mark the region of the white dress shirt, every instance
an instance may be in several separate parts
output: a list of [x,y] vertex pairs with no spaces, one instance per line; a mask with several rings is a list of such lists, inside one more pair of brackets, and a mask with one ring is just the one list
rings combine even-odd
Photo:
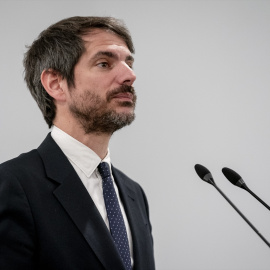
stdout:
[[[102,161],[100,158],[95,152],[88,147],[55,126],[52,127],[51,135],[54,140],[58,145],[66,156],[77,173],[92,199],[96,206],[105,223],[110,230],[109,223],[108,219],[104,200],[103,196],[102,179],[98,171],[97,167],[101,161],[107,162],[111,168],[110,154],[109,149],[106,156]],[[111,176],[113,180],[113,183],[118,199],[123,217],[127,233],[129,243],[131,259],[133,265],[133,255],[132,240],[131,233],[127,218],[125,213],[124,208],[119,196],[119,192],[111,171]]]

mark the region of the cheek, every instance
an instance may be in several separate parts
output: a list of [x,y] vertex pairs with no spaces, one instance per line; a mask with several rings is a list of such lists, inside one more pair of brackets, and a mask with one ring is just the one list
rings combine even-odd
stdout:
[[89,80],[89,87],[88,89],[92,91],[98,95],[102,97],[106,96],[106,93],[112,89],[113,87],[113,86],[112,82],[107,79],[109,78],[105,78],[103,77],[99,79],[98,78],[94,78],[96,79],[90,82]]
[[106,97],[107,92],[120,86],[115,82],[115,78],[111,74],[105,73],[107,74],[102,73],[104,74],[97,74],[90,76],[86,76],[79,78],[76,82],[76,90],[84,92],[89,91],[103,98]]

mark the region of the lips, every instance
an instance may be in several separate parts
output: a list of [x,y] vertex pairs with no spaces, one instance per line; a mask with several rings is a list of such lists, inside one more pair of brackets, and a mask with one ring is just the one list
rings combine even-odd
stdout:
[[132,106],[134,107],[136,103],[137,97],[134,89],[133,86],[126,85],[122,85],[118,88],[116,88],[108,92],[107,92],[106,96],[107,102],[109,102],[113,99],[118,102],[119,102],[123,105],[128,106]]
[[133,101],[133,94],[131,93],[126,92],[128,93],[119,93],[113,96],[113,98],[126,100]]

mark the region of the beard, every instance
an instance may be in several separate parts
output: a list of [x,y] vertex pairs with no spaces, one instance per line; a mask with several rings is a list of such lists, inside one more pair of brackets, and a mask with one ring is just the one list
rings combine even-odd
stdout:
[[[134,111],[136,103],[137,97],[133,86],[123,85],[118,88],[112,90],[107,93],[105,101],[98,95],[90,91],[85,92],[73,101],[69,108],[74,117],[78,120],[84,130],[86,134],[94,133],[98,134],[102,133],[111,134],[125,126],[131,124],[135,118],[135,114]],[[123,112],[117,113],[114,109],[110,108],[110,103],[113,98],[117,95],[122,93],[130,93],[133,95],[132,102],[128,101],[118,101],[117,104],[119,106],[133,108],[133,112],[127,113]]]

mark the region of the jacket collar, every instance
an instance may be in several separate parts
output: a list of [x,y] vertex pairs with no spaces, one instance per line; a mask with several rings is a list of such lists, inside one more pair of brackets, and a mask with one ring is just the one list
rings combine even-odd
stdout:
[[123,264],[109,232],[93,201],[70,163],[57,144],[55,143],[50,134],[48,135],[38,149],[37,149],[44,163],[44,165],[48,178],[59,183],[58,187],[54,190],[54,195],[66,211],[79,230],[82,234],[89,245],[106,269],[115,269],[124,270]]

